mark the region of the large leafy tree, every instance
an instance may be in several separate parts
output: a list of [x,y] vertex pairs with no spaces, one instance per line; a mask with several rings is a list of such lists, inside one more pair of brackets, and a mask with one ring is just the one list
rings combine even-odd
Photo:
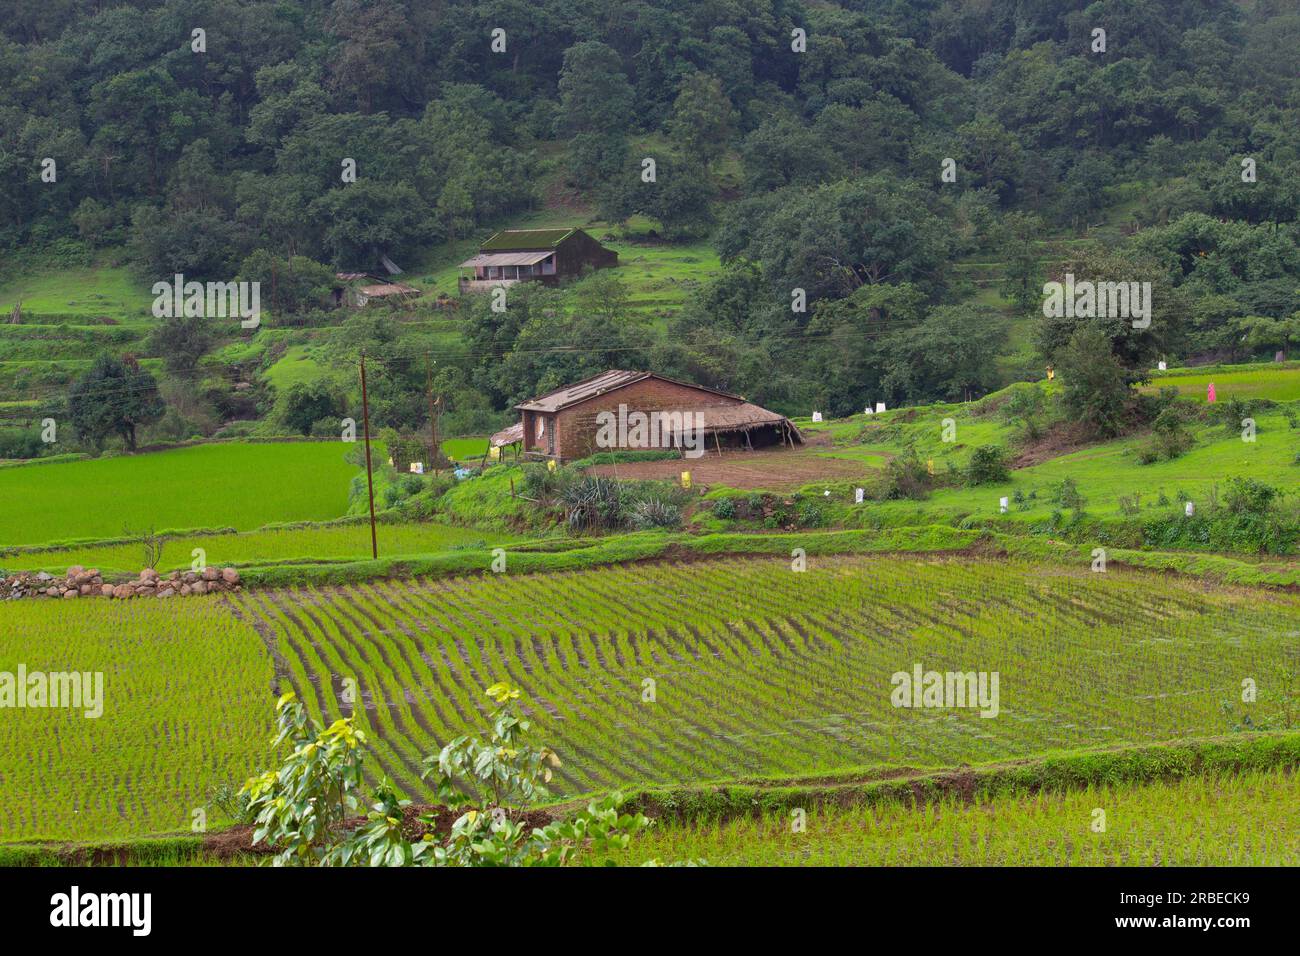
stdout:
[[151,195],[159,193],[163,178],[163,164],[178,155],[185,143],[199,135],[205,105],[194,91],[180,89],[173,78],[162,67],[154,67],[122,73],[95,86],[91,93],[91,112],[97,127],[92,145],[104,159],[106,178],[115,170],[122,179],[134,178],[134,170],[144,171],[148,191]]
[[1179,350],[1185,343],[1188,330],[1189,297],[1171,278],[1168,265],[1141,250],[1089,248],[1054,268],[1048,277],[1051,281],[1063,282],[1067,274],[1073,275],[1077,287],[1080,282],[1109,282],[1149,284],[1150,297],[1146,305],[1151,309],[1148,326],[1137,316],[1109,315],[1039,316],[1038,339],[1040,353],[1049,360],[1068,344],[1082,327],[1094,328],[1110,342],[1112,351],[1123,368],[1140,372],[1152,368],[1160,357]]
[[258,250],[243,260],[237,277],[238,281],[259,282],[262,299],[273,313],[281,311],[290,313],[325,307],[330,302],[330,294],[336,283],[334,270],[301,255],[285,260],[265,250]]
[[415,243],[436,239],[435,226],[427,206],[412,187],[404,183],[388,184],[364,180],[341,189],[331,190],[312,203],[312,214],[326,224],[323,237],[325,251],[336,265],[345,266],[369,265],[378,259],[377,253],[397,253]]
[[1119,434],[1124,428],[1133,379],[1112,350],[1110,337],[1096,324],[1079,326],[1066,344],[1055,353],[1055,364],[1063,385],[1063,404],[1074,420],[1082,424],[1099,438],[1109,438]]
[[793,288],[804,288],[810,300],[848,295],[860,286],[892,282],[911,282],[935,292],[942,284],[943,266],[953,246],[950,231],[930,207],[937,202],[914,184],[883,174],[809,189],[789,188],[744,202],[725,222],[718,242],[727,258],[740,256],[761,261],[774,293],[789,301]]
[[165,370],[171,373],[187,374],[193,372],[203,357],[217,341],[218,336],[211,320],[201,316],[178,315],[161,319],[149,338],[149,354],[156,354],[162,357]]
[[688,154],[696,157],[707,166],[714,162],[727,148],[735,123],[734,110],[724,91],[720,79],[696,71],[684,80],[674,105],[673,115],[669,125],[670,131]]
[[560,121],[564,131],[568,133],[623,131],[630,127],[633,116],[634,96],[617,51],[600,41],[587,40],[570,47],[565,53],[558,85],[561,107]]
[[937,398],[952,401],[974,399],[997,386],[999,378],[995,363],[999,348],[1006,336],[1005,320],[997,310],[988,307],[940,306],[931,310],[919,325],[888,337],[881,345],[882,388],[893,401],[920,402]]
[[89,369],[73,385],[68,396],[68,411],[71,422],[79,437],[100,449],[108,437],[115,435],[123,440],[128,450],[133,451],[137,448],[137,428],[159,421],[165,412],[164,402],[159,393],[156,380],[131,357],[120,359],[105,353],[96,358]]

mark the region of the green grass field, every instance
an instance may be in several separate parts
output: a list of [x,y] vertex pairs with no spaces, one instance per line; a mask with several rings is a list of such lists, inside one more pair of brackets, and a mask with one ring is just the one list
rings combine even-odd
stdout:
[[325,373],[325,367],[312,356],[306,345],[294,345],[289,348],[283,356],[274,363],[263,373],[263,377],[278,390],[286,390],[299,383],[306,384],[316,380]]
[[[208,535],[184,535],[166,542],[157,570],[189,569],[194,547],[205,550],[206,562],[217,566],[300,562],[320,562],[368,558],[372,555],[369,523],[352,523]],[[518,541],[516,536],[430,522],[381,523],[376,527],[380,555],[419,554],[473,546],[489,547]],[[80,546],[55,550],[0,552],[0,566],[8,570],[44,570],[59,573],[73,565],[136,574],[143,563],[142,547],[137,543]]]
[[343,459],[347,446],[339,442],[296,442],[288,443],[217,443],[137,455],[0,468],[0,501],[20,504],[0,509],[0,547],[122,536],[124,528],[186,529],[220,527],[250,530],[272,522],[322,520],[341,516],[346,512],[349,481],[357,470]]
[[1216,391],[1216,400],[1265,398],[1280,402],[1300,401],[1300,362],[1232,366],[1219,366],[1207,369],[1178,369],[1163,373],[1156,372],[1148,388],[1176,387],[1182,395],[1205,401],[1208,397],[1208,384],[1214,383]]
[[46,272],[31,273],[0,283],[0,310],[7,314],[20,300],[24,314],[69,316],[108,317],[120,320],[152,320],[150,311],[154,298],[148,284],[133,277],[125,267],[101,264],[87,267],[68,267]]
[[450,459],[457,462],[477,463],[486,452],[488,447],[488,439],[483,437],[449,438],[441,442],[441,451]]
[[256,633],[216,601],[188,600],[182,602],[24,601],[7,603],[0,629],[0,672],[16,674],[20,665],[31,672],[102,672],[102,716],[88,719],[82,710],[25,707],[3,710],[0,731],[0,843],[26,839],[100,839],[191,828],[193,810],[204,806],[210,786],[242,780],[266,761],[272,725],[271,694],[273,670],[270,657]]
[[[1217,425],[1196,429],[1197,445],[1180,458],[1143,465],[1136,456],[1142,436],[1093,446],[1012,472],[1011,481],[974,487],[937,489],[925,502],[883,502],[871,507],[881,515],[927,513],[997,515],[1001,496],[1013,497],[1018,490],[1026,496],[1024,511],[1013,505],[1013,516],[1033,518],[1048,516],[1056,506],[1052,500],[1052,488],[1067,477],[1074,479],[1092,514],[1118,514],[1121,497],[1140,498],[1141,507],[1155,506],[1163,493],[1167,508],[1179,508],[1179,492],[1203,508],[1216,487],[1221,495],[1230,476],[1250,477],[1287,489],[1300,481],[1300,468],[1293,463],[1300,452],[1300,431],[1292,430],[1282,414],[1256,414],[1258,429],[1255,442],[1243,442],[1239,433]],[[959,425],[958,435],[965,437]]]
[[[1300,810],[1300,792],[1293,769],[1276,769],[1239,775],[1209,776],[1058,793],[1048,792],[966,803],[955,798],[924,806],[898,802],[877,806],[823,807],[807,810],[804,828],[796,831],[791,810],[721,822],[661,822],[615,857],[620,864],[700,859],[721,866],[1300,866],[1300,835],[1292,824]],[[1093,830],[1097,810],[1104,812],[1104,832]]]
[[[1137,452],[1149,440],[1145,433],[1089,445],[1012,471],[1009,481],[968,487],[939,487],[923,500],[870,501],[855,512],[836,512],[850,525],[868,520],[890,524],[914,524],[957,519],[969,515],[984,517],[999,515],[1001,497],[1010,499],[1008,518],[1043,519],[1059,506],[1053,499],[1054,489],[1066,478],[1074,479],[1090,513],[1101,516],[1120,515],[1122,498],[1128,498],[1147,513],[1152,509],[1182,510],[1180,494],[1202,509],[1234,477],[1253,478],[1284,489],[1300,483],[1300,431],[1292,427],[1282,409],[1253,412],[1257,428],[1254,442],[1242,441],[1241,430],[1222,425],[1195,425],[1189,429],[1196,443],[1183,457],[1143,465]],[[1006,390],[969,404],[946,404],[890,410],[883,415],[861,416],[815,423],[801,417],[794,420],[802,430],[831,437],[832,444],[813,453],[821,457],[852,460],[878,471],[892,458],[913,448],[921,459],[933,461],[936,475],[943,479],[954,469],[961,472],[978,446],[999,445],[1009,452],[1017,446],[1017,426],[995,410],[1008,394]],[[839,509],[852,500],[854,482],[832,483],[830,506]],[[953,441],[943,441],[945,419],[951,420]],[[1256,367],[1249,375],[1264,376],[1270,369]],[[1015,388],[1047,388],[1046,383]],[[820,495],[821,484],[806,489]],[[1024,496],[1024,502],[1013,502],[1017,492]]]

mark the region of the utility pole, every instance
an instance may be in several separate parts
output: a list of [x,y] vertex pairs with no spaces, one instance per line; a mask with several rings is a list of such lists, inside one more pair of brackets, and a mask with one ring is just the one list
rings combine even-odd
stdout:
[[362,351],[360,361],[360,374],[363,403],[363,420],[368,493],[370,522],[372,541],[372,558],[377,559],[377,538],[374,507],[368,406],[368,397],[366,384],[365,355]]
[[436,475],[438,470],[437,465],[439,453],[437,434],[437,422],[434,397],[432,390],[432,355],[426,354],[426,387],[429,406],[431,443],[430,448],[430,467]]

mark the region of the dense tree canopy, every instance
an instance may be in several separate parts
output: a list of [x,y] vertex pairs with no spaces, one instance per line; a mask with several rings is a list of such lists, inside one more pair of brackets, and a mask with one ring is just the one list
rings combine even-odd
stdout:
[[[857,0],[820,4],[797,0],[440,0],[64,0],[43,5],[0,0],[0,177],[0,252],[72,255],[112,249],[148,281],[180,272],[193,279],[274,278],[276,313],[305,314],[326,304],[331,270],[373,271],[384,255],[406,263],[440,243],[465,243],[544,203],[652,231],[654,241],[710,240],[724,260],[719,276],[685,284],[685,305],[657,325],[606,282],[576,295],[517,289],[504,313],[469,299],[458,316],[463,350],[419,326],[341,317],[328,347],[348,374],[363,346],[375,360],[373,401],[384,424],[417,425],[426,363],[436,352],[448,392],[501,409],[526,394],[609,365],[647,364],[789,410],[860,408],[869,397],[905,401],[963,397],[987,390],[1010,321],[1036,330],[1034,369],[1069,348],[1098,347],[1081,322],[1036,319],[1043,283],[1063,274],[1153,284],[1153,324],[1101,323],[1100,332],[1125,375],[1171,353],[1233,359],[1293,347],[1300,304],[1300,79],[1295,68],[1300,18],[1292,3],[1215,0]],[[1108,215],[1136,236],[1091,243],[1089,230]],[[992,278],[953,264],[1000,262]],[[993,288],[1011,304],[999,314],[986,303]],[[191,372],[190,357],[175,355],[168,369]],[[1094,50],[1095,28],[1106,29],[1106,50]],[[1052,247],[1044,238],[1064,234],[1079,241]]]

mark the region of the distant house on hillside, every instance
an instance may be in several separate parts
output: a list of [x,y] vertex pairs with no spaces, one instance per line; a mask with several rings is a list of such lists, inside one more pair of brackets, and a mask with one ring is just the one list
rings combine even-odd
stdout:
[[[697,385],[675,381],[652,372],[611,370],[514,406],[521,416],[522,451],[529,458],[576,460],[606,450],[669,450],[696,442],[699,453],[720,452],[723,447],[747,449],[803,443],[803,436],[786,417],[745,401],[742,397]],[[665,423],[649,430],[669,439],[649,446],[637,439],[635,413]],[[611,437],[609,421],[631,422],[631,427],[618,426]],[[676,429],[692,429],[696,433],[685,437]],[[597,438],[605,426],[604,441]]]
[[555,285],[562,278],[580,275],[587,268],[602,268],[618,266],[618,253],[606,248],[579,228],[554,229],[505,230],[497,233],[481,244],[479,253],[460,264],[459,292],[478,291],[529,280]]
[[402,301],[415,298],[421,295],[421,290],[404,284],[390,281],[368,273],[354,272],[336,272],[336,284],[333,290],[333,299],[336,306],[345,304],[355,308],[362,308],[372,301]]

